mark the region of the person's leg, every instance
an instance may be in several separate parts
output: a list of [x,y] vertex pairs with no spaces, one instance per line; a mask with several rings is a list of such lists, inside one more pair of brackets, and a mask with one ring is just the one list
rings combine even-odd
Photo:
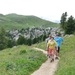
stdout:
[[54,60],[54,56],[53,54],[50,62],[53,62]]
[[49,62],[53,62],[54,60],[54,48],[51,52],[51,61]]
[[49,55],[49,48],[46,47],[47,55],[48,57]]
[[60,48],[59,46],[57,51],[56,49],[56,55],[55,59],[58,59],[59,55],[59,52]]
[[51,49],[48,49],[48,55],[50,59],[51,56]]
[[49,50],[47,50],[47,56],[49,56]]
[[58,45],[57,56],[59,56],[60,47]]
[[59,54],[60,49],[59,45],[58,48],[58,52]]

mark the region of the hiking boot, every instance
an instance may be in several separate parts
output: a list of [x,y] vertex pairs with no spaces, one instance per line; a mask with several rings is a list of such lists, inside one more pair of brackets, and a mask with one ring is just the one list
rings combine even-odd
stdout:
[[53,62],[55,60],[53,59],[52,58],[50,62]]
[[57,57],[55,57],[55,59],[60,59]]

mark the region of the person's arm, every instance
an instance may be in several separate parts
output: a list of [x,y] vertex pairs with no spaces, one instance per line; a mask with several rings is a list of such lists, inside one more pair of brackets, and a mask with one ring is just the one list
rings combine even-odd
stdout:
[[55,43],[55,50],[58,50],[58,46],[56,40]]
[[47,51],[47,47],[48,39],[47,37],[45,41],[46,43],[46,49]]
[[47,45],[47,38],[45,41]]
[[48,41],[46,49],[48,52],[49,46],[49,41]]

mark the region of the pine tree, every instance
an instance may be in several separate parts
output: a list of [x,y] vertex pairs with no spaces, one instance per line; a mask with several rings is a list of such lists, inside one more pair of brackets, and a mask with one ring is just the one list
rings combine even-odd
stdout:
[[68,34],[73,34],[75,30],[75,22],[74,17],[70,16],[67,21],[67,23],[65,29],[65,33]]
[[25,43],[25,38],[22,36],[21,35],[17,41],[17,44],[20,45],[21,45]]
[[1,50],[7,47],[7,40],[5,35],[6,35],[5,29],[3,28],[1,28],[0,31],[0,50]]
[[65,27],[66,22],[67,18],[67,12],[66,12],[62,14],[60,22],[62,28],[64,29]]

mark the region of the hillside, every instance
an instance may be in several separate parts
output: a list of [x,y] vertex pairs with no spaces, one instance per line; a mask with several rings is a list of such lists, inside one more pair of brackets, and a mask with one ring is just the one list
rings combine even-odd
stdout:
[[[64,41],[62,42],[59,56],[60,56],[60,59],[58,63],[57,70],[54,74],[55,75],[75,75],[75,34],[74,36],[72,35],[65,35],[67,36],[63,37]],[[43,49],[46,49],[46,45],[45,47],[46,43],[44,42],[40,42],[42,43],[39,43],[32,46]]]
[[[32,72],[39,68],[41,64],[47,60],[46,56],[41,52],[36,51],[31,48],[36,47],[46,50],[44,49],[46,49],[46,45],[45,41],[41,43],[40,43],[30,46],[22,45],[11,48],[5,49],[1,51],[0,52],[0,64],[1,62],[0,67],[0,74],[3,75],[16,75],[14,74],[19,75],[25,75],[23,74],[27,75],[31,75]],[[61,45],[60,56],[59,54],[60,58],[58,65],[57,70],[54,75],[74,75],[75,73],[75,36],[71,35],[65,35],[67,36],[63,37],[64,39],[63,43]]]
[[20,45],[22,46],[18,46],[11,48],[10,48],[0,51],[0,75],[29,75],[34,71],[39,68],[40,65],[47,60],[47,58],[42,52],[33,50],[31,47],[24,45]]
[[21,15],[13,14],[4,15],[0,14],[0,27],[3,27],[8,30],[15,29],[19,29],[31,27],[35,26],[36,27],[41,27],[39,26],[46,27],[55,27],[59,26],[59,24],[48,21],[35,16],[29,15],[31,16],[25,16]]

